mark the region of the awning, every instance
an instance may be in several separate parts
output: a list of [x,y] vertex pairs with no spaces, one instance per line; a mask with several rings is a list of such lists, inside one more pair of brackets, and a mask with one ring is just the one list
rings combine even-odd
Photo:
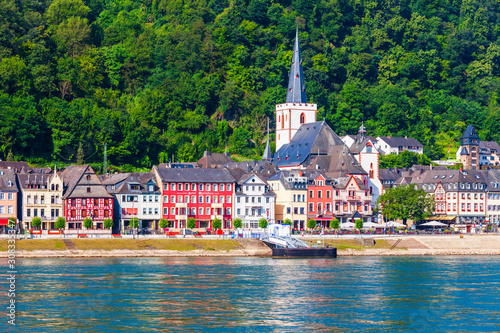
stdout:
[[454,220],[457,216],[434,216],[432,217],[428,217],[424,219],[427,220],[431,220],[446,221],[450,221]]
[[0,219],[0,226],[4,226],[3,225],[7,226],[8,224],[8,219]]

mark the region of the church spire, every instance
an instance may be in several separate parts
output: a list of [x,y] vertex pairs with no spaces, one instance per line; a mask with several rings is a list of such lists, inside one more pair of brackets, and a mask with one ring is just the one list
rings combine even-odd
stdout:
[[296,33],[295,44],[292,58],[292,62],[289,77],[288,89],[287,92],[286,103],[307,103],[307,99],[305,89],[305,85],[303,73],[301,53],[300,52],[298,29],[297,27]]

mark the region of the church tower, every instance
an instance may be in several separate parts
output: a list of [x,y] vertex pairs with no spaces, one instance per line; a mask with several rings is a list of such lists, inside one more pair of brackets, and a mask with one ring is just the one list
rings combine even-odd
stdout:
[[276,151],[278,151],[282,145],[289,143],[297,131],[301,124],[316,122],[317,104],[308,103],[307,101],[300,48],[299,43],[298,30],[297,28],[291,67],[290,71],[286,102],[281,104],[276,105]]
[[469,169],[479,169],[479,147],[480,139],[473,126],[472,125],[468,125],[461,139],[461,144],[462,150],[460,154],[461,161],[464,170]]

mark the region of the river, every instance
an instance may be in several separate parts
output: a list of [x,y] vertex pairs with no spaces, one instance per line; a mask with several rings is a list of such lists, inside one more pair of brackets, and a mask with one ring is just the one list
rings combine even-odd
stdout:
[[[264,258],[213,258],[207,257],[173,258],[85,258],[18,259],[17,264],[18,274],[16,284],[16,330],[22,332],[285,332],[500,332],[500,256],[421,256],[417,257],[340,257],[336,259],[291,260]],[[3,304],[7,304],[7,284],[2,281],[0,295]],[[6,260],[0,259],[0,267],[6,267]],[[3,325],[8,326],[6,318],[0,325],[0,331]]]

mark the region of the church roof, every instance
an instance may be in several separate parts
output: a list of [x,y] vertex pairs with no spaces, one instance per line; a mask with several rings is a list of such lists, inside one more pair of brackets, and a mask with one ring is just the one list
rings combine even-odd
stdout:
[[305,84],[303,72],[302,61],[299,43],[298,29],[297,28],[294,49],[292,58],[292,62],[289,77],[288,89],[287,92],[286,103],[307,103],[307,100],[305,88]]
[[314,154],[324,155],[328,154],[330,146],[346,146],[343,142],[331,128],[323,121],[317,122],[302,124],[297,131],[289,144],[285,144],[273,155],[273,163],[279,167],[300,165],[305,162],[309,155]]

